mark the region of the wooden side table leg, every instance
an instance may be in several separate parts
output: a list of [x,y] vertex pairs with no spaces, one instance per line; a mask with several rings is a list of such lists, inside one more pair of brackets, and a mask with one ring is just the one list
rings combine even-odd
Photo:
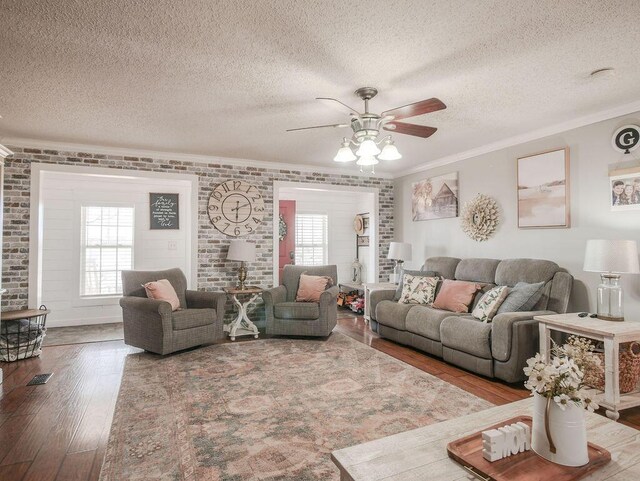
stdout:
[[546,362],[550,362],[551,356],[551,341],[550,330],[547,325],[543,322],[539,322],[539,335],[540,349],[540,353],[545,360],[546,358]]
[[256,294],[250,298],[247,302],[242,305],[241,316],[242,314],[242,320],[247,329],[252,331],[255,339],[259,338],[259,332],[256,325],[248,318],[247,311],[248,306],[259,296]]
[[242,315],[243,309],[242,302],[241,304],[236,295],[232,295],[232,299],[234,303],[238,309],[238,315],[235,320],[231,323],[229,331],[229,337],[231,341],[235,341],[236,333],[237,329],[241,326],[243,316]]
[[605,401],[611,408],[606,411],[606,416],[613,420],[617,421],[619,417],[618,407],[620,402],[619,373],[619,344],[611,338],[604,338],[605,362],[604,370],[605,378],[605,390],[604,397]]

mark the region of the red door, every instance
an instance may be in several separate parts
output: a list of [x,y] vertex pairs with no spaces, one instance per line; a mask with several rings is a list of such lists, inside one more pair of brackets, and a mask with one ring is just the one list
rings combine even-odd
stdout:
[[286,228],[286,233],[283,238],[279,242],[279,281],[282,281],[282,275],[283,267],[288,264],[294,264],[295,260],[294,256],[295,252],[295,219],[296,203],[292,200],[280,200],[279,205],[280,225],[283,221]]

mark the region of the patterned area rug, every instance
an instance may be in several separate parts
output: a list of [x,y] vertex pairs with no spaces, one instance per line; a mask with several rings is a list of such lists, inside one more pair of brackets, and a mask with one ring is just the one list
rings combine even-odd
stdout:
[[233,344],[215,345],[164,358],[143,353],[128,355],[100,481],[156,481],[339,480],[339,472],[330,459],[331,451],[491,407],[490,403],[341,334],[335,333],[327,340],[271,339]]

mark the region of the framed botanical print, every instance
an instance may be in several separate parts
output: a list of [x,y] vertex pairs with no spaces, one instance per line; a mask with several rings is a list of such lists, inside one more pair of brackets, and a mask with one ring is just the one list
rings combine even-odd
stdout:
[[523,157],[517,159],[517,188],[518,210],[518,228],[570,228],[570,201],[569,148],[567,147]]

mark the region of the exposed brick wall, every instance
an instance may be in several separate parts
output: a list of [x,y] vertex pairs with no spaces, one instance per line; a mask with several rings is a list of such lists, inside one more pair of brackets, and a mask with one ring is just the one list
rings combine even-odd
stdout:
[[252,167],[242,167],[226,164],[196,162],[61,151],[10,146],[14,154],[6,159],[5,166],[4,231],[2,277],[2,286],[8,290],[2,301],[2,310],[26,308],[28,295],[29,231],[31,162],[100,167],[112,169],[194,174],[199,177],[198,248],[197,280],[199,289],[217,290],[234,282],[236,278],[235,266],[225,260],[228,243],[231,238],[221,233],[212,226],[209,220],[206,207],[211,190],[220,182],[232,178],[240,178],[259,187],[265,202],[265,215],[263,223],[257,231],[246,238],[257,243],[257,261],[251,265],[249,273],[251,283],[267,286],[272,285],[273,253],[272,237],[273,213],[273,181],[307,182],[360,187],[373,187],[379,189],[379,228],[380,278],[387,278],[393,269],[392,262],[386,259],[389,242],[393,239],[393,185],[391,180],[381,178],[317,173],[312,170],[281,170]]

